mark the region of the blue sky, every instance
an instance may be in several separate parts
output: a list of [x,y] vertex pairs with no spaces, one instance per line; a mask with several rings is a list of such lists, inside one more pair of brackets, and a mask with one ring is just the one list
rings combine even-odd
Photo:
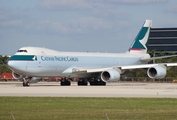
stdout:
[[165,27],[177,27],[177,0],[27,0],[0,0],[0,54],[5,55],[11,55],[15,53],[19,48],[26,46],[31,46],[44,47],[61,51],[73,51],[84,52],[88,51],[93,52],[110,52],[108,53],[126,52],[139,31],[139,30],[146,19],[150,19],[154,21],[152,27],[156,28]]

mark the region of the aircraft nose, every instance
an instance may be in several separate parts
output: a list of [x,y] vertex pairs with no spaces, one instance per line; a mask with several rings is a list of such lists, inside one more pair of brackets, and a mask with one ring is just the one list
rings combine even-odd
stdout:
[[18,72],[24,72],[26,69],[26,64],[24,64],[21,62],[12,60],[8,60],[7,65],[8,63],[9,68],[13,71]]
[[20,67],[18,66],[21,66],[14,61],[9,60],[7,63],[9,67],[12,71],[19,71],[20,69]]
[[13,68],[14,67],[14,63],[12,61],[8,60],[7,63],[10,68]]
[[13,69],[16,68],[16,63],[15,62],[11,60],[11,56],[7,61],[7,66],[8,64],[9,68]]

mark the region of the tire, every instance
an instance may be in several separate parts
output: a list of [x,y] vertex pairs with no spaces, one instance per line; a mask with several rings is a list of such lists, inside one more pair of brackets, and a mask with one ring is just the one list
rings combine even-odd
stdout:
[[27,86],[26,85],[25,82],[22,83],[23,87]]
[[29,87],[30,85],[30,83],[28,82],[26,82],[26,86]]
[[71,84],[71,82],[67,80],[63,81],[61,81],[60,84],[62,86],[70,86]]
[[88,84],[89,83],[85,80],[80,80],[82,81],[78,81],[78,86],[87,86]]

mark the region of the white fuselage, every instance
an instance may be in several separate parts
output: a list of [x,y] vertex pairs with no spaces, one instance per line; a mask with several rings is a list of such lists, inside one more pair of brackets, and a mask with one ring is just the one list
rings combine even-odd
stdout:
[[110,67],[117,66],[137,65],[142,64],[140,61],[141,58],[150,58],[149,54],[131,54],[127,52],[127,53],[118,54],[114,53],[91,53],[87,52],[83,53],[77,52],[60,52],[44,48],[26,47],[22,49],[24,49],[28,51],[29,52],[18,52],[13,56],[9,59],[8,64],[13,71],[24,76],[53,77],[89,77],[90,74],[72,74],[73,69],[77,69],[87,68],[89,69]]

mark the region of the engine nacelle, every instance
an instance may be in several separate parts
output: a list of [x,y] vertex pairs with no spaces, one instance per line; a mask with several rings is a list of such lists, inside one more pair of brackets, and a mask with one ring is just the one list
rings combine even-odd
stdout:
[[40,77],[32,77],[30,81],[28,82],[32,83],[36,83],[42,80],[42,78]]
[[[17,73],[13,72],[12,71],[12,75],[14,79],[18,80],[22,80],[23,78],[23,76]],[[32,77],[30,81],[28,82],[32,83],[36,83],[42,80],[42,78],[40,77]]]
[[14,79],[18,80],[22,79],[22,75],[18,74],[14,72],[12,72],[12,75]]
[[165,77],[167,72],[166,69],[166,67],[162,65],[159,65],[152,67],[147,70],[147,74],[150,78],[155,79],[161,79]]
[[104,70],[101,74],[101,77],[102,81],[107,82],[115,82],[119,80],[120,78],[120,71],[119,71],[115,69],[109,69],[105,71]]

